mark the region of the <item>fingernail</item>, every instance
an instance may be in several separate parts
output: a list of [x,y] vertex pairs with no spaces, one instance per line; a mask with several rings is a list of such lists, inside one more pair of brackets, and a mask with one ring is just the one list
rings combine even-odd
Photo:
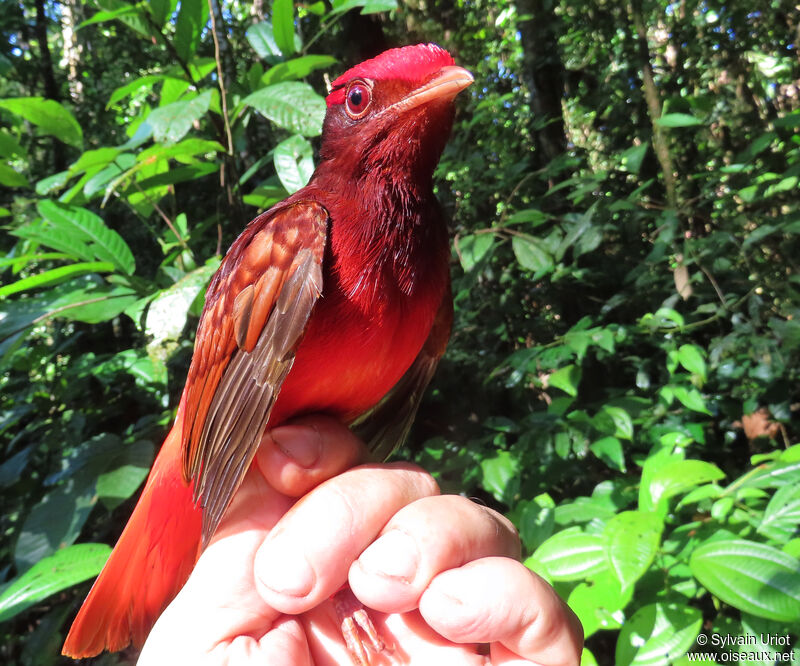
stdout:
[[364,551],[358,560],[362,569],[367,573],[394,579],[407,583],[412,582],[417,573],[419,561],[419,555],[416,543],[410,536],[397,530],[389,532],[381,537]]
[[280,594],[295,597],[303,597],[309,594],[314,586],[316,578],[315,573],[302,553],[289,548],[282,548],[276,544],[269,544],[265,554],[260,553],[257,564],[259,578],[263,585]]
[[281,451],[288,457],[297,462],[300,466],[308,468],[314,465],[318,460],[321,454],[322,446],[321,436],[315,428],[307,426],[287,425],[272,429],[270,436]]

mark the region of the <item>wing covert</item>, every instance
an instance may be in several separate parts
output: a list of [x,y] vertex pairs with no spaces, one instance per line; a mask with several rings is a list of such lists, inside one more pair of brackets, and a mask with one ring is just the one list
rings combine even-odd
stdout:
[[267,213],[254,220],[231,247],[208,289],[184,396],[185,424],[183,431],[183,473],[186,480],[193,479],[195,500],[203,506],[203,544],[208,542],[254,456],[280,388],[294,361],[294,355],[314,306],[322,290],[322,262],[327,235],[328,213],[321,205],[313,202],[300,202]]

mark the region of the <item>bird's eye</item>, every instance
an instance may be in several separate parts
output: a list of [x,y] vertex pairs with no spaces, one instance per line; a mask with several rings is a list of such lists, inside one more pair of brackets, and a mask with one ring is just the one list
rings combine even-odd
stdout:
[[345,103],[346,113],[353,119],[358,119],[364,116],[371,102],[371,90],[367,84],[361,81],[354,81],[347,89]]

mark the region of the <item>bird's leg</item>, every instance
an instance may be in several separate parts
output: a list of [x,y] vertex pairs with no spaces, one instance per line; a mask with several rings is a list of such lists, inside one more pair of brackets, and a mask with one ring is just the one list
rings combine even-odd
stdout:
[[334,595],[333,600],[336,612],[340,622],[341,631],[352,659],[356,666],[370,666],[370,659],[367,646],[375,653],[380,653],[385,649],[385,645],[374,626],[366,610],[351,591],[349,586],[345,586]]

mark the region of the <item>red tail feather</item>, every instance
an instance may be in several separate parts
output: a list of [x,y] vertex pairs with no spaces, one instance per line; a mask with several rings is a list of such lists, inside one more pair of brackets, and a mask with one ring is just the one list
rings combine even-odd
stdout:
[[180,444],[183,415],[179,413],[178,418],[159,452],[139,501],[114,550],[83,604],[71,628],[62,650],[63,654],[75,658],[94,656],[105,649],[112,651],[121,649],[132,643],[140,648],[159,615],[181,588],[191,572],[197,557],[201,534],[202,512],[193,505],[191,488],[182,481]]

